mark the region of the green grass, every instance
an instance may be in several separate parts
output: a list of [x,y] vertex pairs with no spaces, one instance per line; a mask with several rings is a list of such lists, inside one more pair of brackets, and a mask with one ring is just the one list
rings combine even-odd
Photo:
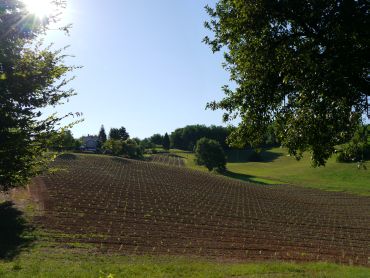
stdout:
[[25,252],[15,259],[11,261],[0,261],[0,277],[6,278],[9,277],[56,277],[234,277],[232,276],[265,277],[369,277],[370,273],[370,269],[363,267],[340,266],[340,265],[324,263],[313,263],[301,264],[274,262],[266,263],[219,263],[196,259],[169,257],[155,257],[85,254],[64,249],[35,248],[27,252]]
[[181,157],[184,158],[186,168],[187,167],[195,170],[199,170],[204,172],[208,172],[207,168],[200,166],[198,166],[195,162],[195,156],[193,152],[186,151],[175,149],[170,149],[170,153],[172,153]]
[[[292,184],[306,187],[315,188],[331,191],[342,191],[362,195],[370,196],[370,161],[367,161],[368,170],[357,170],[357,163],[337,163],[334,157],[330,158],[326,166],[317,168],[311,167],[309,154],[305,154],[302,160],[298,161],[294,158],[289,156],[286,150],[282,148],[272,148],[262,153],[262,162],[248,162],[249,151],[242,151],[229,153],[229,161],[227,165],[228,172],[224,175],[237,179],[264,184]],[[185,158],[185,163],[187,167],[198,170],[207,171],[206,168],[196,165],[194,161],[194,154],[187,152],[176,150],[171,150],[172,152]]]

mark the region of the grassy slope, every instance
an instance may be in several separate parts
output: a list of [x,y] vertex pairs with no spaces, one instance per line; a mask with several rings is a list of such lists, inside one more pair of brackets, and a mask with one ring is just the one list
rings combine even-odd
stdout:
[[[238,154],[234,153],[230,154],[232,162],[227,163],[228,173],[225,175],[235,178],[250,181],[268,184],[282,184],[286,183],[315,188],[336,191],[344,191],[357,194],[366,195],[370,195],[370,169],[366,170],[357,170],[357,163],[336,163],[334,156],[330,159],[325,167],[316,168],[310,167],[310,160],[307,153],[301,161],[297,161],[292,157],[287,156],[287,150],[280,148],[274,148],[262,154],[265,162],[246,162],[243,158],[249,154],[242,152]],[[186,165],[191,168],[206,171],[204,167],[197,166],[194,162],[194,154],[176,150],[172,151],[186,158]],[[370,168],[369,160],[366,167]]]
[[56,249],[52,250],[43,248],[34,248],[31,251],[22,253],[18,258],[11,261],[4,261],[0,260],[0,277],[75,277],[188,277],[227,277],[236,276],[261,277],[262,274],[265,277],[369,277],[370,269],[363,267],[354,267],[323,263],[312,263],[302,264],[271,262],[272,263],[254,263],[244,264],[218,263],[192,259],[164,257],[127,257],[115,255],[90,255],[65,249]]

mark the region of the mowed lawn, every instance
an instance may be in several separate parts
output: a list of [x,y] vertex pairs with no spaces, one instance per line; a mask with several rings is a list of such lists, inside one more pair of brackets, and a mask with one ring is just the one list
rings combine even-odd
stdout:
[[210,278],[215,277],[219,278],[224,277],[247,277],[251,278],[264,277],[312,277],[365,278],[369,277],[370,269],[365,267],[340,266],[340,265],[324,263],[308,263],[304,264],[286,263],[280,262],[239,264],[233,263],[219,263],[185,258],[163,257],[144,257],[92,254],[82,253],[73,249],[53,249],[52,248],[35,248],[31,251],[23,252],[20,256],[13,260],[0,260],[0,277],[5,278],[16,277],[49,278],[70,277],[89,278],[150,277],[199,277]]
[[[302,160],[298,161],[293,157],[289,156],[287,150],[283,148],[273,148],[262,152],[262,162],[248,162],[249,151],[234,151],[228,153],[227,176],[247,181],[255,182],[263,184],[290,184],[332,191],[339,191],[370,196],[370,161],[366,161],[367,170],[357,168],[357,163],[337,163],[334,156],[330,158],[325,167],[312,168],[310,162],[310,154],[306,153]],[[207,171],[205,167],[197,166],[194,161],[194,154],[187,152],[177,150],[173,150],[174,153],[183,157],[187,167],[204,171]]]

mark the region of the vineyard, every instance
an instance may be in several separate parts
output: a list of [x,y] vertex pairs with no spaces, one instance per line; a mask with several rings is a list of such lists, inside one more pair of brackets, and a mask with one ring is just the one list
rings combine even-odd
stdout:
[[184,167],[185,166],[184,159],[181,157],[177,155],[173,154],[154,154],[153,156],[152,154],[149,160],[150,161],[158,163],[160,163],[172,166]]
[[88,243],[105,252],[115,252],[123,254],[158,254],[197,256],[226,260],[261,260],[328,261],[341,263],[367,265],[370,255],[370,198],[340,193],[328,192],[283,185],[266,186],[250,184],[184,168],[165,165],[158,163],[128,160],[118,158],[82,155],[77,156],[72,155],[57,159],[55,166],[63,170],[38,178],[37,183],[31,190],[35,198],[41,200],[44,213],[36,218],[35,222],[46,230],[53,231],[54,239],[62,244],[71,242]]

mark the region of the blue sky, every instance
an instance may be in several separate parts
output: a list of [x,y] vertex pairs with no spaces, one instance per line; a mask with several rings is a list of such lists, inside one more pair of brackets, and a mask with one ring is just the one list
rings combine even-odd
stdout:
[[222,125],[222,112],[205,110],[206,103],[213,100],[221,99],[223,95],[221,86],[228,83],[228,74],[222,67],[222,54],[213,54],[209,47],[202,42],[203,37],[209,33],[203,26],[203,22],[209,18],[203,7],[207,4],[213,6],[216,1],[184,0],[134,0],[107,0],[103,1],[75,0],[68,0],[68,6],[63,21],[72,23],[73,27],[69,38],[58,32],[50,32],[46,40],[55,42],[57,46],[71,45],[67,52],[76,56],[68,62],[84,67],[75,71],[76,79],[70,84],[78,94],[70,99],[68,103],[51,109],[46,109],[48,113],[57,111],[60,115],[69,112],[82,112],[85,121],[72,128],[74,136],[98,133],[100,127],[103,123],[107,131],[112,127],[125,126],[131,136],[143,138],[158,133],[172,132],[176,128],[191,124]]

